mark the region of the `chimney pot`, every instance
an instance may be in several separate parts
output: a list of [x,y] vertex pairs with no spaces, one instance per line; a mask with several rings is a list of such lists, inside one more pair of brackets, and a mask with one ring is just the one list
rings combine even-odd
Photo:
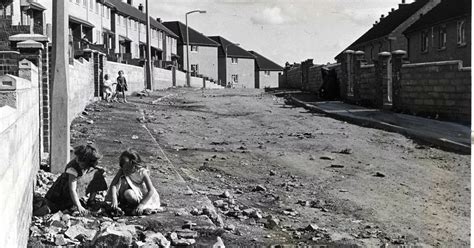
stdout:
[[138,8],[142,13],[144,11],[144,7],[143,4],[139,4]]
[[381,18],[382,19],[385,17],[382,13]]
[[406,2],[406,0],[402,0],[402,4],[405,4]]

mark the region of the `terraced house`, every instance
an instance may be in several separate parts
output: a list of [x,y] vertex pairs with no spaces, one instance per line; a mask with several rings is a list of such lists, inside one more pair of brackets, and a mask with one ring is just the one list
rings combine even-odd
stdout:
[[[219,44],[194,29],[189,27],[189,61],[191,74],[194,76],[201,75],[215,81],[218,79],[218,48]],[[164,25],[178,35],[178,45],[179,65],[183,70],[187,70],[186,49],[186,44],[187,40],[185,24],[178,21],[173,21],[171,22],[164,22]]]
[[[71,35],[71,42],[76,56],[80,56],[83,49],[90,47],[103,52],[107,54],[108,60],[131,64],[140,64],[144,62],[146,51],[146,16],[143,4],[135,6],[131,0],[70,0],[70,14],[69,23]],[[151,35],[152,58],[156,67],[164,67],[172,62],[176,55],[176,35],[165,27],[156,19],[150,17]],[[49,10],[52,9],[52,0],[37,0]],[[52,23],[51,10],[46,12],[46,22]]]
[[255,88],[278,88],[279,73],[283,73],[283,67],[282,67],[269,59],[258,53],[254,51],[249,51],[255,58]]
[[211,36],[210,38],[215,41],[220,45],[219,52],[219,81],[223,84],[231,85],[237,88],[256,88],[255,71],[255,57],[237,44],[226,39],[220,36]]

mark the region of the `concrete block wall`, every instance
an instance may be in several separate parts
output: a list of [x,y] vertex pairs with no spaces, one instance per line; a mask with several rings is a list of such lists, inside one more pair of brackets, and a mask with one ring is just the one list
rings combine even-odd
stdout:
[[373,105],[375,101],[376,93],[376,88],[377,80],[375,72],[375,65],[371,64],[372,65],[364,65],[359,69],[359,73],[356,81],[355,82],[357,88],[359,99],[360,101],[369,105]]
[[[31,74],[32,78],[28,80],[8,75],[0,76],[0,96],[8,94],[14,97],[13,106],[8,106],[3,102],[5,98],[0,97],[0,146],[2,150],[0,153],[0,160],[2,164],[0,167],[0,199],[2,203],[0,206],[0,217],[2,221],[0,224],[0,247],[26,247],[29,233],[29,227],[31,219],[32,209],[33,188],[35,183],[36,174],[39,168],[40,147],[39,118],[39,93],[37,71],[33,64]],[[10,84],[16,84],[15,86],[8,89]]]
[[319,66],[315,65],[317,66],[310,67],[308,76],[309,78],[309,82],[307,88],[308,91],[317,94],[319,94],[319,90],[323,84],[323,80],[321,70],[323,67],[324,66]]
[[172,72],[173,71],[164,69],[158,68],[154,68],[153,71],[153,90],[160,90],[169,88],[173,86],[173,79]]
[[414,114],[423,115],[427,115],[444,119],[469,123],[471,116],[471,67],[465,68],[461,67],[462,63],[459,61],[449,61],[445,62],[424,63],[414,64],[408,64],[402,65],[400,72],[399,101],[395,107],[398,110]]
[[85,59],[81,58],[80,60],[74,60],[73,65],[69,65],[69,121],[71,121],[83,111],[88,104],[94,100],[95,87],[94,86],[94,64],[92,58],[90,62]]
[[289,69],[286,73],[286,87],[290,89],[301,89],[302,87],[302,70],[300,66],[296,66],[294,67]]
[[141,67],[119,63],[107,61],[104,66],[104,75],[108,73],[111,79],[114,83],[118,75],[118,73],[121,69],[124,73],[125,78],[126,76],[128,88],[127,95],[131,95],[134,93],[143,91],[146,87],[145,76],[145,68]]

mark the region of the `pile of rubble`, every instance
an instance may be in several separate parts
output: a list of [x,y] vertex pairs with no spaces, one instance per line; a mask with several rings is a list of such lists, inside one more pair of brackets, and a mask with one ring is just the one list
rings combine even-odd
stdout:
[[[90,217],[76,217],[60,212],[43,217],[34,217],[30,230],[30,234],[29,247],[41,247],[42,245],[63,246],[94,247],[158,247],[183,246],[189,246],[196,243],[196,239],[199,235],[198,232],[188,229],[182,229],[171,232],[164,235],[162,233],[149,230],[145,230],[144,226],[126,224],[127,220],[123,219],[103,217],[98,218]],[[217,242],[222,244],[220,247],[224,247],[222,240],[219,237]]]

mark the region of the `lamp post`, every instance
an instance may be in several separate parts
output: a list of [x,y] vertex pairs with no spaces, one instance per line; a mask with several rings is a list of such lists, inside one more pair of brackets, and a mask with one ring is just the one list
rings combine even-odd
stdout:
[[225,82],[224,82],[227,87],[227,73],[228,75],[227,71],[228,73],[227,66],[227,61],[228,57],[227,55],[228,47],[232,45],[239,46],[241,45],[238,43],[233,43],[225,45],[224,49],[225,51],[225,60],[226,70],[224,80],[225,78]]
[[146,0],[146,89],[151,90],[152,90],[152,69],[151,46],[150,24],[150,23],[149,2],[150,1]]
[[189,55],[189,34],[188,19],[188,15],[194,13],[198,13],[203,14],[208,13],[204,10],[192,10],[194,11],[190,11],[185,14],[186,30],[186,64],[187,68],[186,72],[187,80],[187,86],[190,87],[190,74]]

